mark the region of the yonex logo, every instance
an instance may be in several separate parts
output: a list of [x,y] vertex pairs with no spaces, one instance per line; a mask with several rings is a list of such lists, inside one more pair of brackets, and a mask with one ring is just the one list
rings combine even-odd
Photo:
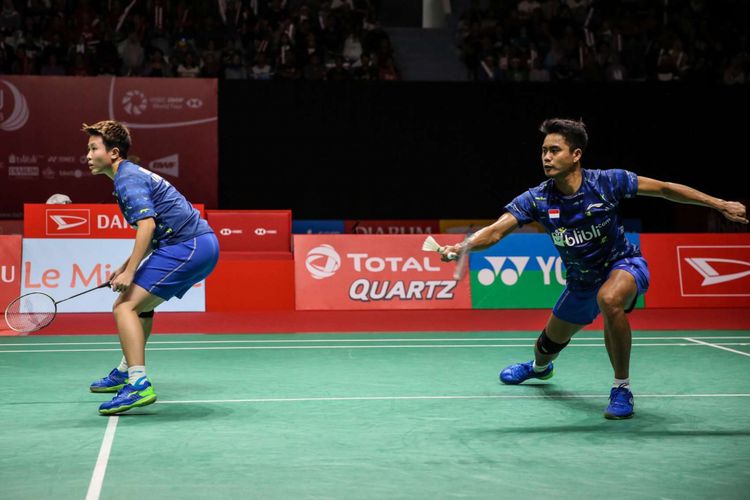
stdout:
[[716,258],[685,258],[684,260],[698,272],[704,278],[700,286],[709,286],[721,283],[737,280],[750,275],[750,270],[741,271],[728,274],[722,274],[713,267],[712,264],[726,264],[738,266],[750,267],[750,262],[732,259]]
[[[480,283],[485,286],[489,286],[493,284],[498,274],[503,284],[510,286],[514,285],[518,280],[520,276],[523,272],[529,260],[529,257],[503,257],[485,257],[492,267],[492,269],[485,268],[478,272],[477,278]],[[502,269],[507,259],[514,265],[515,269],[509,267]]]
[[[481,285],[490,286],[494,284],[499,275],[501,283],[507,286],[512,286],[518,283],[521,276],[527,268],[531,257],[527,256],[491,256],[483,258],[490,264],[491,268],[480,269],[477,274],[477,279]],[[541,256],[535,256],[536,265],[530,268],[536,271],[541,271],[542,285],[552,285],[553,279],[557,284],[565,286],[566,282],[564,275],[562,260],[560,257],[549,256],[545,257]]]
[[305,266],[314,279],[324,279],[333,276],[340,267],[341,263],[341,259],[339,255],[333,247],[326,244],[324,244],[310,250],[307,255],[305,261]]

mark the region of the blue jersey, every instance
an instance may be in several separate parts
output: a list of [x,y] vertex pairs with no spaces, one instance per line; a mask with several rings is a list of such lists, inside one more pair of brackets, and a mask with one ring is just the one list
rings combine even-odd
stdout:
[[601,285],[606,278],[613,262],[625,258],[640,256],[640,249],[628,241],[617,211],[620,199],[635,197],[638,188],[637,175],[625,170],[582,170],[582,184],[574,195],[563,195],[555,186],[554,181],[550,179],[518,196],[505,207],[522,225],[534,221],[539,222],[548,231],[566,267],[568,287],[574,290],[590,289]]
[[121,211],[129,224],[135,227],[138,220],[154,217],[156,226],[151,245],[155,247],[183,242],[200,235],[213,232],[207,222],[200,217],[200,213],[165,179],[125,159],[119,166],[114,178],[114,193]]

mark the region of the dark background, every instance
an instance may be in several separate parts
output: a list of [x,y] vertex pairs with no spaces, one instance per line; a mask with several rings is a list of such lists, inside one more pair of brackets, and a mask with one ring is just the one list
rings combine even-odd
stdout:
[[[590,143],[582,161],[584,168],[625,168],[644,176],[686,184],[723,199],[748,199],[748,93],[745,87],[645,83],[593,85],[386,82],[348,83],[221,81],[219,96],[220,204],[222,208],[292,208],[295,219],[342,219],[493,218],[502,214],[504,205],[522,191],[545,180],[541,167],[539,123],[547,117],[582,118],[588,127]],[[641,219],[643,231],[667,232],[742,229],[724,222],[709,210],[640,196],[622,203],[622,215]]]

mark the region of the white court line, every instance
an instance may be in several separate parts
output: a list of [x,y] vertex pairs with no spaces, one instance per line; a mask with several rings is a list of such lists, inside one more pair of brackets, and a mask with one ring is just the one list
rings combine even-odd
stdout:
[[[455,345],[448,344],[444,345],[373,345],[369,346],[361,345],[287,346],[225,346],[203,347],[147,347],[147,352],[158,351],[200,351],[223,350],[295,350],[316,349],[320,350],[329,349],[427,349],[474,348],[511,348],[528,347],[527,345],[517,344],[461,344]],[[100,348],[98,349],[35,349],[13,350],[0,350],[0,353],[55,353],[78,352],[121,352],[120,348]],[[697,343],[671,343],[658,343],[632,344],[633,347],[696,347]],[[567,348],[592,347],[604,347],[604,343],[590,344],[571,343]],[[718,343],[714,346],[724,345],[743,346],[750,345],[750,343]]]
[[[286,339],[258,340],[190,340],[168,341],[149,341],[149,345],[166,344],[232,344],[255,343],[320,343],[329,342],[333,343],[352,342],[424,342],[457,341],[536,341],[537,337],[508,337],[486,338],[465,338],[410,338],[346,339],[298,339],[294,340]],[[0,347],[11,346],[56,346],[79,345],[120,345],[120,342],[112,342],[102,341],[100,342],[47,342],[25,343],[0,343]],[[636,340],[678,340],[685,337],[677,336],[632,337]],[[750,339],[750,336],[695,336],[694,339]],[[600,341],[603,337],[581,337],[573,339],[573,343],[584,341]]]
[[119,417],[117,416],[110,416],[108,422],[107,427],[105,431],[102,443],[86,497],[86,500],[98,500],[100,496],[114,437]]
[[[742,355],[750,357],[750,353],[748,353],[724,347],[724,345],[734,345],[736,344],[714,343],[710,343],[699,340],[693,338],[689,338],[685,337],[685,341],[686,340],[693,342],[697,344],[711,347]],[[738,344],[741,345],[746,345],[744,344]]]
[[[475,400],[498,399],[590,399],[609,398],[609,394],[584,394],[578,395],[563,394],[559,395],[466,395],[444,396],[389,396],[333,397],[281,398],[220,399],[214,400],[184,400],[164,401],[160,400],[155,404],[173,404],[250,403],[302,402],[366,401],[424,400]],[[636,394],[636,398],[701,398],[724,397],[750,397],[750,393],[720,393],[718,394]]]

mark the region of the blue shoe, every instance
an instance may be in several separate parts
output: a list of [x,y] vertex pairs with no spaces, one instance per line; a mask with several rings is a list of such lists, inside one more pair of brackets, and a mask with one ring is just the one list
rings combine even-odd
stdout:
[[610,419],[627,419],[633,417],[634,413],[634,405],[633,394],[629,389],[622,386],[611,389],[610,398],[610,402],[604,413],[605,418]]
[[137,387],[130,384],[125,385],[111,401],[101,404],[99,408],[99,413],[103,415],[110,415],[123,412],[136,407],[146,406],[156,402],[157,397],[150,382],[147,380]]
[[128,378],[128,372],[119,372],[117,368],[115,368],[105,377],[94,382],[90,386],[90,391],[96,393],[107,393],[116,392],[123,388],[127,384]]
[[500,372],[499,377],[503,383],[513,385],[519,384],[529,379],[536,378],[543,380],[550,379],[553,375],[553,363],[550,363],[546,370],[538,373],[533,370],[533,360],[526,363],[521,363],[510,365]]

